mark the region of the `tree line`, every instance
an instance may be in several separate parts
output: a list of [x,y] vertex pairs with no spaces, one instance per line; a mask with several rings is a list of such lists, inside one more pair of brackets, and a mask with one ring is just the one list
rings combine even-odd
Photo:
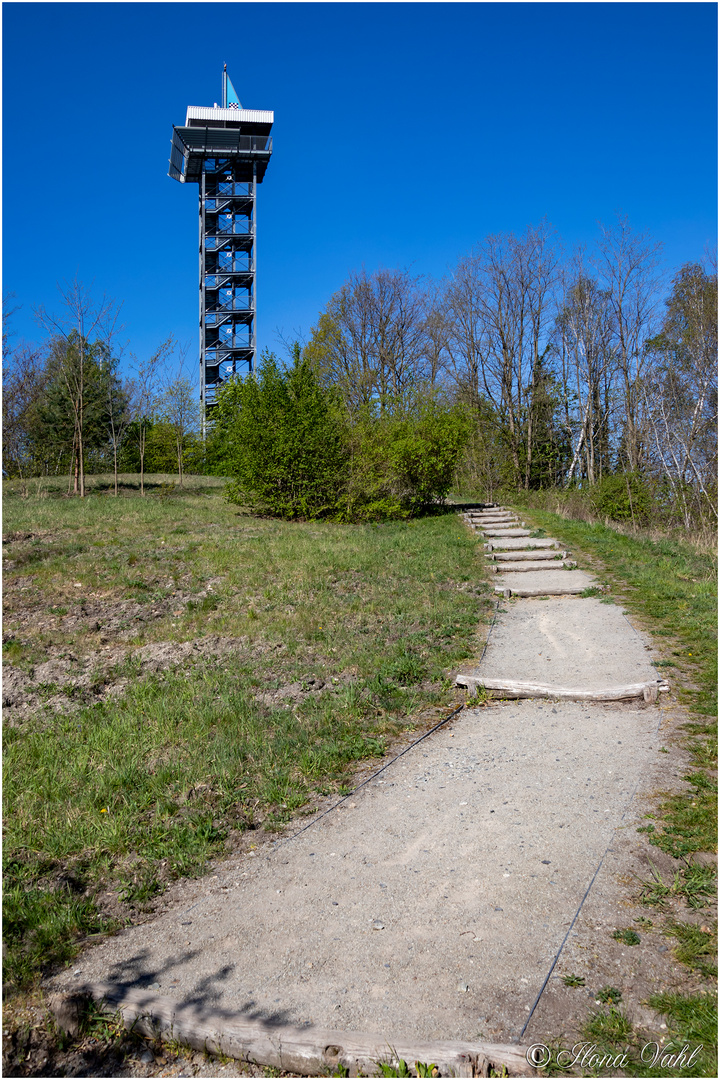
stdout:
[[434,282],[403,270],[355,271],[324,309],[303,351],[325,386],[338,388],[350,412],[424,386],[463,406],[471,419],[468,442],[456,479],[460,487],[491,498],[502,489],[571,488],[618,490],[646,489],[668,517],[686,525],[717,517],[717,270],[714,261],[685,264],[665,286],[660,270],[661,246],[620,218],[612,227],[601,227],[596,247],[565,257],[558,238],[546,221],[517,234],[490,235],[464,256],[444,279]]
[[[49,337],[39,349],[4,343],[3,466],[6,476],[68,472],[70,490],[83,494],[85,471],[144,471],[208,472],[233,477],[235,496],[260,504],[311,474],[312,417],[336,448],[334,493],[309,500],[319,514],[324,503],[349,517],[402,513],[442,497],[450,488],[489,500],[514,489],[575,488],[594,493],[610,516],[640,516],[647,505],[666,522],[688,528],[717,519],[717,268],[711,258],[681,266],[669,279],[660,272],[661,246],[619,217],[611,227],[600,227],[596,246],[567,254],[547,221],[514,234],[491,234],[460,259],[446,277],[434,280],[403,269],[354,272],[329,300],[302,348],[291,344],[288,364],[266,355],[253,379],[227,383],[210,418],[208,441],[202,442],[196,389],[183,372],[183,353],[170,336],[146,360],[131,359],[132,376],[121,378],[116,306],[104,300],[95,304],[78,281],[63,290],[60,317],[39,308],[37,318]],[[423,459],[441,469],[431,483],[410,461]],[[257,461],[248,460],[252,417],[257,416]],[[305,495],[290,499],[291,514],[311,513]],[[264,454],[274,477],[264,489],[259,471]],[[269,441],[273,429],[280,441],[274,450]]]
[[178,472],[181,485],[184,472],[202,465],[203,449],[198,435],[199,413],[196,388],[185,373],[186,352],[170,334],[149,356],[139,359],[131,354],[124,365],[118,305],[104,297],[97,303],[79,280],[60,288],[59,314],[38,307],[35,318],[48,337],[40,347],[13,343],[11,298],[7,298],[3,314],[3,473],[7,478],[69,474],[69,492],[84,498],[86,474],[112,472],[115,495],[118,491],[118,475],[122,472],[140,473],[141,494],[145,492],[146,471]]

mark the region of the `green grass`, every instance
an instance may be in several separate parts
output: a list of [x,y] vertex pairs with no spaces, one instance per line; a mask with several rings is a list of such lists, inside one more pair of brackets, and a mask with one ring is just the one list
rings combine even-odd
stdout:
[[565,986],[572,988],[585,987],[585,978],[583,977],[571,974],[563,977],[563,982]]
[[[642,827],[640,831],[646,832],[651,843],[676,858],[680,858],[698,851],[715,851],[717,847],[717,784],[713,777],[697,771],[684,776],[684,780],[690,785],[689,789],[663,799],[659,806],[659,815],[654,822]],[[706,741],[698,746],[698,753],[707,753],[708,746]]]
[[[692,909],[697,910],[708,906],[716,894],[717,882],[717,872],[715,866],[699,864],[686,859],[686,864],[682,870],[676,870],[670,883],[665,882],[656,867],[651,863],[651,878],[643,882],[640,897],[642,903],[649,906],[663,907],[670,898],[679,897]],[[648,923],[652,926],[651,922],[640,918],[635,920],[639,924]]]
[[673,938],[678,942],[673,951],[679,961],[705,977],[713,979],[717,977],[717,963],[712,962],[717,956],[717,935],[716,930],[705,929],[690,923],[679,923],[671,922],[663,931],[666,936]]
[[589,1039],[608,1044],[614,1047],[628,1041],[632,1033],[632,1026],[625,1015],[614,1004],[610,1004],[607,1011],[600,1010],[593,1014],[587,1022],[584,1029],[584,1035]]
[[623,929],[614,931],[612,934],[613,939],[625,945],[632,946],[639,944],[641,940],[640,936],[633,930],[629,928],[625,928]]
[[[177,474],[157,473],[146,473],[144,479],[146,495],[163,497],[191,492],[204,492],[217,494],[222,491],[226,482],[223,478],[210,476],[184,475],[182,489]],[[33,500],[64,497],[68,491],[68,476],[37,477],[24,480],[17,478],[3,481],[3,499],[17,498]],[[85,475],[86,494],[114,496],[114,477],[112,473]],[[140,493],[140,474],[119,473],[118,478],[119,493],[123,496],[132,496]]]
[[[5,973],[9,990],[30,987],[45,967],[72,959],[80,938],[111,929],[179,876],[201,873],[210,859],[234,848],[253,829],[275,830],[314,798],[347,784],[354,761],[384,755],[390,738],[424,723],[452,700],[447,672],[474,652],[478,624],[491,602],[472,536],[451,513],[381,526],[342,526],[254,519],[223,502],[217,489],[144,499],[91,495],[84,500],[14,495],[5,502],[6,659],[28,671],[49,656],[95,657],[108,639],[117,676],[128,680],[122,696],[98,701],[65,689],[72,711],[61,715],[42,705],[33,716],[18,716],[5,733],[4,777]],[[211,635],[237,640],[232,652],[186,660],[181,667],[141,677],[133,649],[154,642],[204,641]],[[334,689],[285,701],[258,697],[297,682],[309,689],[313,678]],[[119,611],[121,637],[103,629]]]
[[[668,1024],[668,1033],[663,1050],[664,1054],[679,1054],[687,1043],[693,1049],[699,1046],[703,1048],[691,1069],[666,1071],[665,1075],[717,1077],[717,994],[698,994],[686,996],[674,993],[665,993],[652,996],[648,1001],[649,1006],[665,1016]],[[657,1076],[658,1071],[649,1071],[646,1075]]]
[[[641,1077],[717,1077],[717,1000],[714,994],[684,996],[674,993],[653,995],[646,1004],[666,1017],[667,1031],[661,1042],[651,1041],[641,1032],[636,1032],[618,1004],[619,992],[606,987],[606,1007],[593,1012],[584,1026],[582,1033],[587,1053],[580,1076],[615,1076],[621,1074],[611,1066],[620,1054],[625,1056],[619,1066],[623,1075]],[[568,1070],[555,1067],[547,1070],[556,1076]]]

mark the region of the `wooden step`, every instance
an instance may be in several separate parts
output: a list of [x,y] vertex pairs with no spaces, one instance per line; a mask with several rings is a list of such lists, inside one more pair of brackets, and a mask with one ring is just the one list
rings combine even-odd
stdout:
[[484,529],[484,534],[488,537],[502,539],[520,537],[531,537],[531,531],[526,529],[518,528],[510,528],[506,529]]
[[488,512],[470,512],[466,515],[474,520],[505,519],[516,517],[518,516],[515,512],[509,511],[490,511]]
[[474,520],[469,523],[471,527],[483,529],[490,528],[525,527],[525,522],[517,518],[504,520],[498,519],[490,521],[482,521]]
[[511,596],[524,597],[539,597],[550,596],[579,595],[586,591],[588,585],[575,585],[561,586],[557,585],[544,587],[531,587],[515,586],[511,587],[503,586],[495,586],[495,592],[503,594],[504,598],[508,600]]
[[485,545],[488,551],[498,551],[546,549],[558,549],[560,546],[558,541],[552,538],[536,538],[525,540],[511,538],[506,541],[499,539],[491,540]]
[[546,562],[539,562],[497,563],[492,566],[492,570],[496,573],[516,573],[536,571],[543,571],[559,569],[572,569],[577,567],[577,562],[570,560],[563,560],[550,563]]
[[615,701],[642,698],[647,702],[657,701],[659,693],[669,692],[670,685],[664,680],[625,685],[593,690],[569,688],[509,679],[495,679],[459,673],[456,678],[456,685],[466,687],[472,695],[483,689],[490,692],[491,696],[511,698],[559,698],[584,701]]
[[551,563],[556,563],[560,558],[564,559],[570,554],[566,551],[560,552],[556,550],[533,549],[525,551],[505,551],[501,553],[491,552],[485,554],[485,559],[496,560],[502,560],[507,562],[524,561],[532,561],[541,560]]
[[[442,1076],[490,1075],[495,1070],[500,1075],[524,1077],[537,1074],[528,1063],[524,1046],[483,1042],[419,1041],[411,1035],[393,1033],[391,1040],[383,1033],[295,1027],[259,1016],[215,1007],[205,996],[191,1000],[178,1000],[143,989],[116,983],[85,983],[80,993],[96,1000],[103,1009],[133,1032],[154,1039],[162,1037],[205,1053],[219,1054],[298,1076],[326,1076],[339,1071],[342,1075],[365,1076],[377,1075],[378,1060],[390,1061],[398,1072],[399,1062],[431,1061]],[[67,1004],[61,1000],[54,1006],[67,1012]]]

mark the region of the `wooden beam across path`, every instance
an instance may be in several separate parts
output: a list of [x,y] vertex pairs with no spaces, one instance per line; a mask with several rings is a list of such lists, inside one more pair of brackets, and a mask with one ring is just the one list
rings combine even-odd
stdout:
[[505,513],[492,512],[487,514],[471,513],[465,516],[470,520],[475,521],[481,521],[500,520],[504,521],[509,520],[516,520],[518,515],[509,512]]
[[518,517],[510,517],[506,518],[500,517],[496,517],[490,522],[484,522],[472,521],[470,524],[473,529],[501,529],[522,528],[526,528],[526,523],[518,521]]
[[531,537],[531,531],[526,529],[518,528],[497,529],[495,528],[484,528],[483,531],[487,537],[500,539],[518,537]]
[[475,528],[489,526],[495,526],[499,527],[504,526],[509,527],[520,523],[519,518],[514,517],[485,519],[486,518],[470,518],[466,519],[466,523]]
[[533,549],[558,549],[560,545],[558,541],[552,538],[542,539],[537,539],[533,538],[525,540],[518,538],[511,538],[506,541],[499,539],[494,539],[485,544],[486,549],[490,551],[524,550]]
[[456,685],[464,687],[473,695],[484,689],[496,697],[513,698],[554,698],[583,701],[610,702],[642,698],[647,702],[656,702],[659,693],[669,692],[669,684],[664,680],[624,685],[603,689],[590,690],[554,686],[511,679],[496,679],[460,673],[456,677]]
[[[522,561],[538,561],[551,562],[554,564],[568,556],[568,551],[533,549],[532,550],[510,551],[504,551],[497,553],[493,551],[485,553],[485,558],[489,560],[500,560],[509,562]],[[554,566],[544,566],[545,569],[552,569]]]
[[504,518],[473,518],[469,519],[469,524],[474,527],[497,526],[511,526],[515,524],[520,524],[520,520],[515,516]]
[[83,987],[83,993],[102,1003],[107,1010],[120,1014],[125,1026],[147,1037],[170,1039],[196,1049],[303,1076],[337,1075],[341,1067],[351,1076],[380,1074],[379,1062],[397,1065],[402,1058],[412,1070],[416,1062],[437,1066],[440,1076],[487,1077],[492,1075],[525,1076],[538,1075],[526,1060],[525,1049],[519,1046],[485,1042],[417,1041],[410,1036],[392,1037],[377,1034],[306,1027],[300,1028],[216,1009],[210,1004],[182,1003],[146,990],[101,983]]
[[496,573],[516,573],[536,571],[545,571],[559,569],[572,569],[577,567],[576,561],[572,560],[561,560],[550,563],[546,562],[506,562],[490,564],[490,571]]
[[588,586],[584,584],[580,585],[574,585],[562,586],[558,585],[542,587],[527,587],[521,586],[519,587],[495,586],[495,592],[504,594],[504,598],[508,599],[512,596],[525,597],[539,597],[561,595],[579,595],[583,593],[587,590]]

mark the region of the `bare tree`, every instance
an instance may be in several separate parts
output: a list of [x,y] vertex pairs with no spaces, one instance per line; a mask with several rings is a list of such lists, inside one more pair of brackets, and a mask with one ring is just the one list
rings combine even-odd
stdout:
[[53,334],[59,347],[55,349],[60,375],[65,384],[71,408],[74,427],[74,453],[77,464],[80,498],[85,497],[85,481],[84,464],[85,444],[84,440],[86,415],[89,404],[87,392],[94,344],[100,342],[109,346],[116,331],[119,307],[104,295],[97,305],[82,283],[76,278],[70,283],[58,287],[64,311],[59,315],[50,314],[42,305],[34,311],[41,326]]
[[600,289],[596,281],[587,275],[582,254],[578,251],[564,279],[561,306],[555,325],[555,342],[563,388],[566,427],[570,440],[575,442],[571,464],[566,473],[564,484],[568,487],[583,456],[585,460],[585,474],[592,485],[601,478],[603,465],[607,467],[609,454],[608,437],[612,400],[611,389],[615,367],[609,294]]
[[699,264],[685,264],[674,277],[672,293],[666,302],[666,313],[661,332],[648,343],[648,356],[653,365],[643,386],[643,399],[652,437],[653,463],[665,477],[681,510],[685,527],[692,528],[693,504],[698,505],[698,500],[717,518],[716,491],[717,455],[717,271],[708,272]]
[[137,426],[137,435],[140,460],[140,473],[141,495],[145,494],[144,487],[145,455],[148,430],[153,421],[161,391],[161,381],[164,364],[176,345],[171,334],[149,357],[139,361],[135,360],[135,377],[133,381],[132,413]]
[[365,270],[352,274],[345,285],[331,299],[313,332],[304,352],[323,380],[338,387],[352,410],[379,400],[381,407],[386,399],[399,395],[425,378],[428,347],[425,299],[419,287],[419,281],[404,270],[393,271],[381,269],[369,275]]
[[485,323],[483,316],[482,294],[484,287],[482,261],[478,252],[461,258],[446,284],[445,304],[449,326],[445,346],[447,358],[445,368],[450,381],[454,384],[459,397],[475,408],[481,388],[485,389],[488,397],[492,396],[487,388],[483,387],[485,370],[483,348]]
[[471,401],[483,394],[492,404],[499,422],[506,433],[515,483],[528,486],[532,461],[535,413],[541,363],[548,347],[553,288],[555,283],[557,259],[550,227],[543,221],[539,226],[528,228],[522,237],[506,234],[489,236],[468,256],[461,260],[448,283],[447,300],[452,316],[452,329],[448,338],[448,373],[464,397]]
[[199,405],[193,384],[185,373],[185,364],[187,356],[187,346],[179,347],[179,362],[174,374],[166,379],[164,391],[158,401],[158,413],[172,428],[178,465],[179,485],[183,487],[184,455],[187,436],[196,430],[199,417]]
[[420,302],[424,315],[422,351],[423,359],[420,369],[421,376],[428,385],[435,386],[444,379],[448,345],[452,328],[451,312],[448,305],[444,287],[436,282],[429,281],[420,295]]
[[119,380],[114,370],[109,373],[111,377],[107,378],[105,385],[105,404],[108,433],[113,452],[114,496],[118,497],[118,457],[120,448],[126,435],[133,416],[131,404],[135,395],[135,384],[131,379]]
[[601,237],[595,262],[603,287],[608,293],[613,326],[613,340],[621,384],[624,413],[623,456],[630,471],[638,471],[642,465],[646,433],[642,421],[643,383],[647,353],[645,345],[654,332],[660,292],[659,261],[662,245],[652,240],[647,233],[637,233],[633,231],[626,217],[618,215],[615,225],[611,227],[600,225]]
[[47,379],[45,368],[45,356],[43,350],[22,344],[15,349],[5,349],[3,357],[2,416],[3,471],[7,474],[16,474],[22,479],[36,464],[36,454],[37,448],[34,444],[33,431],[36,421],[38,405],[42,398]]

